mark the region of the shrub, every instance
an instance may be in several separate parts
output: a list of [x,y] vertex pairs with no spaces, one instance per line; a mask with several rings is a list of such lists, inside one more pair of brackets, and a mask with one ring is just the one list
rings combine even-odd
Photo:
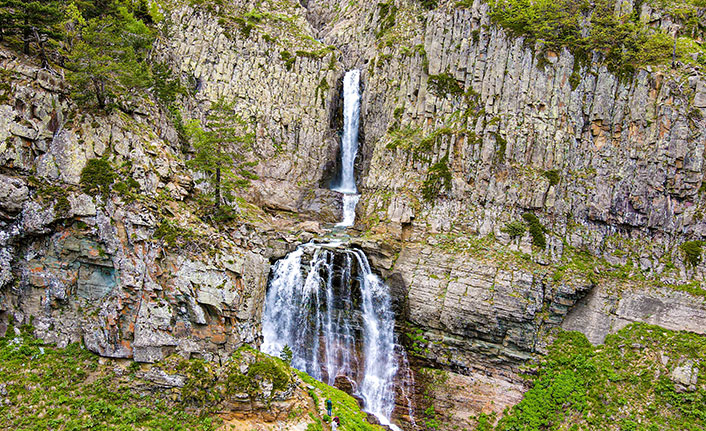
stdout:
[[[514,35],[526,37],[527,42],[532,44],[540,40],[545,48],[557,51],[564,47],[571,51],[577,62],[591,57],[594,51],[602,53],[603,61],[610,70],[624,76],[633,73],[636,68],[646,65],[663,63],[671,59],[672,48],[674,39],[661,30],[653,31],[642,23],[636,15],[617,16],[614,11],[614,3],[606,0],[591,2],[564,0],[490,0],[490,18]],[[575,76],[570,82],[573,89],[579,83]],[[586,29],[585,18],[590,16],[590,25]],[[639,15],[639,7],[635,12]]]
[[443,190],[450,191],[452,178],[448,165],[448,155],[445,155],[442,159],[430,167],[426,178],[423,183],[422,190],[423,198],[428,201],[432,201]]
[[560,181],[559,171],[556,169],[551,169],[553,170],[548,170],[543,173],[544,176],[549,180],[550,186],[552,186],[557,185]]
[[678,246],[683,251],[684,255],[684,262],[695,268],[701,262],[702,248],[704,241],[688,241]]
[[82,169],[80,177],[80,183],[84,191],[89,194],[96,193],[100,193],[104,195],[108,194],[115,178],[115,173],[110,163],[104,159],[92,159],[87,162],[86,166]]
[[520,220],[516,220],[506,224],[501,230],[509,235],[511,239],[516,239],[514,238],[522,237],[525,233],[527,229],[524,223]]
[[546,239],[544,233],[544,228],[541,224],[538,218],[533,213],[527,212],[522,216],[526,223],[529,229],[529,232],[532,238],[532,244],[537,247],[541,249],[546,249]]
[[153,234],[154,238],[163,240],[167,246],[171,248],[184,246],[196,239],[197,236],[191,229],[182,227],[175,224],[166,219],[163,219]]
[[430,75],[427,82],[433,93],[442,98],[452,95],[456,96],[464,94],[463,89],[459,84],[457,80],[447,72],[437,75]]

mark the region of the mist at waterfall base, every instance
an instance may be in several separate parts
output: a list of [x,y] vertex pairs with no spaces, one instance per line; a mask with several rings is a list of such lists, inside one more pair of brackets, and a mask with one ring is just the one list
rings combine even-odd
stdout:
[[292,366],[332,386],[342,375],[354,384],[355,393],[363,399],[364,410],[376,416],[382,424],[398,429],[390,420],[395,406],[395,378],[398,372],[398,357],[406,359],[403,350],[395,345],[394,318],[388,287],[371,269],[366,256],[361,250],[342,247],[341,243],[316,244],[310,243],[301,246],[275,264],[266,299],[262,323],[264,341],[260,350],[271,355],[280,355],[285,345],[292,349]]
[[343,194],[343,220],[335,226],[342,227],[349,227],[353,225],[355,220],[355,209],[360,197],[356,188],[354,167],[358,146],[359,121],[360,111],[360,70],[352,70],[345,73],[343,90],[344,106],[344,125],[341,140],[341,166],[339,183],[335,185],[332,189]]

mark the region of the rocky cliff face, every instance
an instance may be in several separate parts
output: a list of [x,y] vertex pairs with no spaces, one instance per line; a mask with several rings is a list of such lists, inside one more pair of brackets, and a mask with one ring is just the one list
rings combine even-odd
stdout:
[[[107,116],[82,112],[68,100],[60,78],[46,73],[7,51],[2,51],[2,67],[12,86],[1,108],[3,158],[2,193],[2,241],[0,315],[3,327],[9,322],[33,324],[42,339],[62,345],[82,340],[90,350],[105,356],[152,362],[173,351],[215,358],[228,354],[244,341],[255,341],[272,251],[278,249],[277,244],[265,245],[268,236],[260,234],[272,226],[244,223],[219,232],[194,218],[194,205],[183,200],[194,189],[191,174],[185,169],[174,130],[155,108],[131,117],[116,112]],[[80,175],[88,159],[99,157],[110,160],[118,179],[133,178],[132,189],[119,188],[119,180],[110,194],[86,194]]]
[[[363,92],[358,180],[362,196],[358,209],[360,245],[391,284],[399,307],[399,325],[416,357],[415,365],[441,368],[478,399],[493,400],[501,386],[509,404],[517,401],[522,385],[516,374],[518,365],[542,350],[553,327],[583,330],[595,343],[631,321],[647,321],[671,328],[702,332],[704,263],[687,260],[682,243],[703,238],[704,119],[706,83],[699,68],[648,68],[628,77],[616,77],[596,58],[580,65],[568,51],[551,52],[509,36],[489,20],[487,4],[477,1],[464,7],[446,1],[430,12],[416,1],[360,2],[230,2],[214,5],[175,1],[164,4],[166,30],[154,50],[155,58],[167,63],[194,91],[181,101],[184,118],[199,118],[221,97],[231,101],[256,124],[257,180],[245,195],[238,221],[217,228],[201,221],[193,173],[185,167],[186,153],[166,113],[148,102],[135,115],[86,113],[71,102],[62,79],[3,48],[0,65],[11,86],[0,97],[0,322],[33,322],[39,336],[63,344],[79,340],[99,354],[154,362],[172,351],[222,359],[243,342],[256,342],[270,262],[340,217],[339,196],[327,188],[337,169],[341,79],[346,69],[361,68]],[[104,195],[86,193],[80,175],[88,159],[109,159],[121,186]],[[547,248],[533,247],[525,212],[533,213]],[[645,20],[666,27],[674,23],[643,4]],[[503,409],[504,402],[474,406],[471,413]],[[454,405],[448,389],[425,395]],[[452,423],[467,424],[468,416],[459,415]]]

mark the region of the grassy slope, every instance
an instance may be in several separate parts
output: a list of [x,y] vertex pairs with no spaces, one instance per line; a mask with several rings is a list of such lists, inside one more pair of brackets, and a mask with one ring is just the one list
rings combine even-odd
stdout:
[[[292,378],[302,390],[307,390],[319,408],[308,412],[300,406],[292,410],[287,420],[269,425],[258,420],[250,427],[260,429],[308,423],[307,431],[328,430],[328,419],[324,414],[323,401],[327,398],[334,400],[334,413],[341,418],[341,430],[373,431],[382,429],[365,421],[366,416],[352,397],[291,368],[278,358],[271,358],[245,345],[233,355],[234,367],[218,367],[199,360],[184,360],[174,356],[156,365],[140,365],[133,362],[102,359],[75,343],[61,350],[32,337],[30,328],[23,328],[21,335],[15,336],[12,328],[5,338],[0,338],[0,429],[25,430],[78,430],[89,429],[112,430],[215,430],[222,427],[229,428],[228,422],[223,423],[216,413],[228,413],[219,402],[238,392],[247,392],[259,397],[260,381],[273,379],[275,387],[288,385]],[[187,378],[184,388],[159,389],[156,393],[146,389],[136,372],[151,367],[161,368],[169,374],[179,373]],[[245,375],[238,372],[242,355],[255,356],[255,361],[248,367],[253,371]]]
[[21,336],[0,338],[0,402],[0,429],[33,430],[59,429],[64,430],[98,429],[105,430],[132,430],[139,429],[162,430],[214,430],[218,421],[206,416],[201,417],[185,412],[184,407],[174,406],[162,399],[141,395],[130,386],[132,373],[137,367],[128,367],[123,378],[114,371],[120,369],[111,360],[102,366],[98,357],[77,344],[73,344],[64,349],[58,349],[44,344],[30,335],[28,330],[24,330]]
[[[624,430],[645,431],[668,430],[702,430],[706,425],[706,387],[703,376],[706,365],[706,337],[686,332],[669,331],[659,327],[643,324],[633,324],[606,339],[604,345],[592,346],[581,333],[562,332],[538,368],[533,387],[525,396],[497,425],[496,430]],[[695,390],[681,392],[669,376],[674,369],[680,366],[690,358],[700,372]],[[492,418],[480,416],[477,430],[491,430]]]

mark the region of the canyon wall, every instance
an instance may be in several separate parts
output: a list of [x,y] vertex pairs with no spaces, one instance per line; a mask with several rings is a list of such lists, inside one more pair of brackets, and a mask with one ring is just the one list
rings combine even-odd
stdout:
[[[704,262],[687,260],[682,244],[703,238],[704,118],[706,83],[698,66],[650,66],[631,76],[615,76],[596,58],[579,64],[568,50],[553,52],[508,34],[489,20],[487,4],[446,2],[429,11],[415,0],[382,3],[361,1],[315,2],[226,2],[221,6],[177,1],[164,3],[165,27],[152,55],[169,65],[191,91],[179,101],[182,117],[203,119],[210,105],[224,97],[255,125],[256,139],[252,156],[258,178],[240,199],[238,219],[217,227],[203,221],[195,175],[184,164],[190,158],[165,108],[146,101],[135,114],[86,112],[72,102],[60,71],[53,74],[7,48],[0,50],[0,67],[10,86],[0,98],[0,325],[32,323],[40,337],[63,345],[80,339],[96,354],[153,362],[172,352],[223,359],[244,342],[259,343],[262,305],[272,261],[340,219],[339,195],[327,189],[337,170],[341,80],[346,69],[362,69],[361,147],[357,164],[360,201],[353,242],[367,252],[374,267],[390,282],[398,309],[398,327],[417,367],[439,368],[478,402],[469,412],[450,396],[451,387],[426,394],[460,413],[449,422],[466,426],[478,411],[497,411],[517,401],[524,387],[517,368],[543,350],[557,326],[583,331],[594,343],[632,321],[646,321],[670,328],[703,332],[706,313],[703,297]],[[117,186],[107,193],[88,193],[80,175],[88,159],[107,159],[115,171]],[[534,215],[547,247],[534,247],[528,212]],[[670,24],[649,10],[643,14],[656,26]],[[434,165],[451,175],[434,177]],[[523,226],[519,236],[507,228]],[[508,397],[493,404],[501,391]]]

